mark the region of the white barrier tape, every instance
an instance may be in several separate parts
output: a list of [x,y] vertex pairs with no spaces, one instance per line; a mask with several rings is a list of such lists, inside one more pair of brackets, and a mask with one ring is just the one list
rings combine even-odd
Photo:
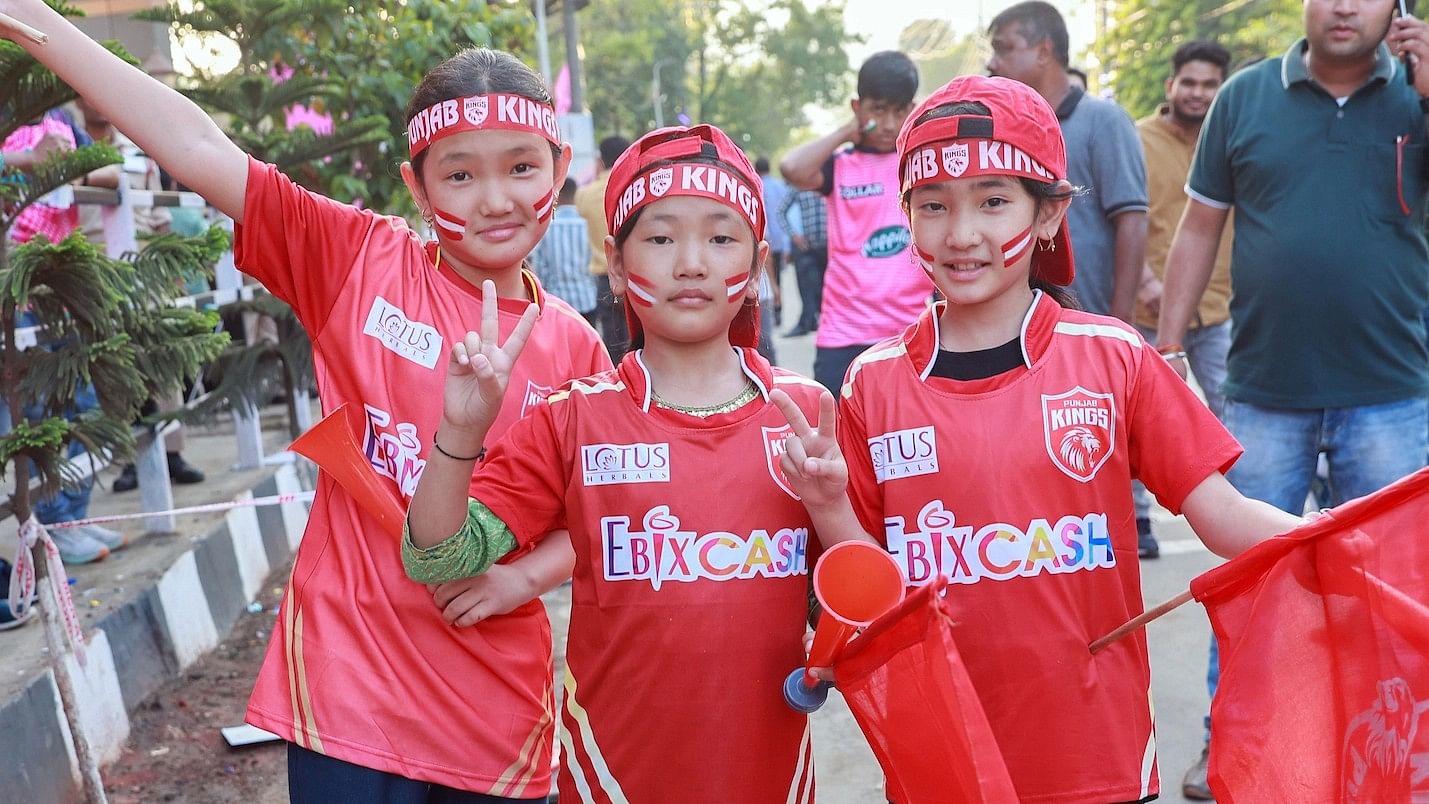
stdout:
[[255,507],[279,505],[295,502],[311,502],[315,495],[314,490],[292,494],[275,495],[257,498],[199,505],[154,512],[147,512],[90,517],[83,519],[45,525],[49,530],[67,529],[90,525],[184,514],[218,512],[244,507]]
[[19,549],[11,576],[9,598],[12,613],[17,620],[27,619],[31,614],[32,598],[35,594],[36,572],[32,559],[32,549],[38,541],[43,543],[50,587],[58,603],[64,629],[71,648],[82,668],[86,664],[85,641],[69,590],[66,573],[59,552],[44,526],[32,516],[19,526]]

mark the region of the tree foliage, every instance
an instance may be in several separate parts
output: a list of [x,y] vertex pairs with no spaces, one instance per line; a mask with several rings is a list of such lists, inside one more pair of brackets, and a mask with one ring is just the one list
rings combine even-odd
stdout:
[[662,111],[667,125],[674,124],[682,112],[693,121],[718,124],[750,152],[774,153],[786,145],[791,133],[806,124],[806,105],[836,105],[847,101],[851,71],[845,47],[861,38],[844,31],[842,3],[817,4],[801,0],[775,0],[767,4],[748,0],[593,0],[580,19],[587,74],[595,77],[586,89],[598,136],[614,132],[635,137],[653,126],[652,78],[655,65],[661,61]]
[[1231,51],[1233,66],[1250,58],[1278,55],[1303,34],[1300,0],[1124,0],[1116,5],[1114,19],[1105,40],[1111,44],[1102,55],[1104,69],[1114,76],[1113,84],[1117,100],[1136,118],[1152,113],[1164,98],[1164,81],[1169,77],[1173,52],[1184,42],[1199,39],[1214,39]]
[[[0,400],[11,413],[13,430],[0,436],[0,473],[15,478],[14,509],[20,519],[31,511],[28,477],[33,468],[43,495],[76,474],[67,457],[69,441],[79,441],[93,454],[129,455],[135,447],[130,424],[150,394],[175,389],[223,349],[228,337],[216,331],[216,315],[167,305],[181,275],[208,270],[228,246],[228,235],[215,228],[199,238],[160,237],[138,253],[112,260],[77,232],[55,244],[41,236],[12,250],[0,248]],[[15,44],[5,41],[0,42],[0,97],[0,141],[47,110],[74,98],[75,93]],[[120,162],[118,154],[106,144],[58,153],[27,175],[11,169],[0,174],[0,241],[5,241],[17,215],[49,191],[102,166]],[[39,319],[41,346],[20,350],[16,336],[19,313],[28,309]],[[99,409],[67,419],[80,389],[93,384]],[[39,418],[27,421],[22,413],[27,406],[39,407]],[[105,45],[128,59],[116,43]]]

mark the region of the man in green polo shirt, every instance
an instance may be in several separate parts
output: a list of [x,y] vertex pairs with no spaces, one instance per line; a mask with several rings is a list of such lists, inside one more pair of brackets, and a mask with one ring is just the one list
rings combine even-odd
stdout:
[[[1320,452],[1328,456],[1332,504],[1370,493],[1424,466],[1429,448],[1429,358],[1421,315],[1429,303],[1429,252],[1420,226],[1424,216],[1426,119],[1422,97],[1429,94],[1429,26],[1417,19],[1395,19],[1396,0],[1303,0],[1305,36],[1283,54],[1236,73],[1220,90],[1204,123],[1187,188],[1190,200],[1169,252],[1157,340],[1162,353],[1184,355],[1183,340],[1211,273],[1224,222],[1233,207],[1236,227],[1232,252],[1232,337],[1224,386],[1224,422],[1246,449],[1227,477],[1242,493],[1296,514],[1303,511]],[[1406,53],[1419,61],[1411,86],[1397,58]],[[1185,360],[1172,361],[1184,375]]]

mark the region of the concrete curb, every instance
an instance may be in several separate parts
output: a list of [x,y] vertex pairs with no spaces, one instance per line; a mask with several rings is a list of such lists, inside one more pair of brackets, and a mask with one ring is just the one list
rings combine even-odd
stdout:
[[[272,567],[281,567],[297,548],[309,515],[307,503],[291,503],[279,506],[235,509],[176,559],[157,581],[99,620],[88,639],[87,666],[82,670],[73,662],[83,730],[102,763],[117,759],[129,734],[129,713],[168,679],[181,672],[226,637],[248,603],[256,597]],[[81,796],[72,738],[61,708],[52,672],[44,668],[12,700],[0,701],[0,723],[9,725],[10,737],[0,763],[0,801],[25,801],[29,804],[69,804]],[[298,492],[315,487],[316,469],[302,460],[278,468],[238,499]]]

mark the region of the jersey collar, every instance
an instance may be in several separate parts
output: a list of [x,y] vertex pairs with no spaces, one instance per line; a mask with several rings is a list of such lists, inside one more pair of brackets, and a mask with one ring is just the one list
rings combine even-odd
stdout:
[[[521,273],[527,296],[526,300],[502,297],[498,297],[498,308],[500,312],[521,315],[532,300],[543,313],[546,305],[546,294],[537,277],[523,261]],[[477,300],[482,298],[480,289],[455,271],[443,258],[438,243],[434,241],[429,241],[423,245],[425,253],[439,274],[459,290]]]
[[[642,412],[649,413],[655,410],[653,393],[649,371],[643,360],[643,349],[627,353],[621,362],[618,371],[625,388]],[[742,371],[756,386],[766,404],[770,399],[770,392],[774,385],[772,368],[768,361],[753,348],[731,347],[738,357]],[[743,411],[709,417],[706,422],[724,423],[728,416],[739,416]]]
[[[1030,369],[1043,357],[1050,345],[1055,326],[1060,317],[1061,307],[1051,297],[1039,290],[1034,290],[1033,301],[1023,319],[1019,336],[1023,364]],[[903,338],[909,360],[921,380],[926,382],[935,364],[940,342],[939,331],[940,316],[947,304],[946,300],[933,303],[905,333]]]

